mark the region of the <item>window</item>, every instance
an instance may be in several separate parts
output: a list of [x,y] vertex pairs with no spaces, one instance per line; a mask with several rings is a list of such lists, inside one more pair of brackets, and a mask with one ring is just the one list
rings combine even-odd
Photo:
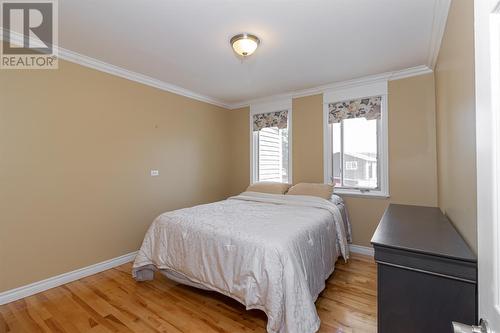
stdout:
[[353,188],[366,190],[379,188],[379,178],[377,174],[378,154],[378,141],[377,130],[379,120],[366,120],[365,118],[344,119],[340,123],[330,124],[332,132],[332,146],[334,147],[332,152],[333,164],[333,180],[336,188]]
[[387,133],[386,88],[388,84],[375,84],[368,87],[360,87],[347,89],[324,94],[325,150],[325,182],[334,184],[336,193],[369,196],[388,196]]
[[346,165],[345,169],[348,170],[357,170],[357,161],[346,161]]
[[251,182],[266,181],[289,183],[291,182],[291,160],[290,156],[291,148],[291,132],[290,128],[291,116],[291,101],[286,101],[285,105],[278,105],[275,103],[265,105],[251,106],[251,164]]
[[288,128],[280,129],[276,127],[268,127],[254,133],[257,159],[258,163],[256,165],[256,181],[270,181],[288,183]]

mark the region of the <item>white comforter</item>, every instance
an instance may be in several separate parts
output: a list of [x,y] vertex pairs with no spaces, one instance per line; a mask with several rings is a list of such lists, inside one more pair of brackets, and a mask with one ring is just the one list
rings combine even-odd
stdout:
[[224,201],[164,213],[155,220],[148,231],[133,266],[134,277],[139,280],[152,278],[151,270],[156,269],[172,271],[197,284],[232,297],[244,304],[249,309],[262,309],[268,316],[267,332],[307,333],[318,331],[320,323],[314,303],[319,294],[325,288],[325,281],[333,271],[339,249],[344,258],[348,259],[348,249],[346,233],[341,215],[336,205],[324,199],[307,196],[275,195],[250,192],[246,192]]

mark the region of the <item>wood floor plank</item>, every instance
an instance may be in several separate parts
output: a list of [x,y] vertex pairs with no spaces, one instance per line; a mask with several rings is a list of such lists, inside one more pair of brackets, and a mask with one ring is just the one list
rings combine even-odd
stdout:
[[[96,283],[95,277],[91,277],[81,280],[83,284],[97,295],[104,301],[115,308],[119,312],[118,317],[126,318],[125,321],[130,322],[130,328],[137,326],[145,332],[183,332],[178,328],[169,322],[167,318],[162,317],[157,310],[150,306],[149,300],[144,298],[142,294],[142,287],[137,289],[137,284],[132,280],[128,280],[134,287],[128,290],[124,285],[117,282],[109,275],[110,271],[105,273],[105,284],[101,281]],[[161,298],[161,294],[155,297]]]
[[[28,312],[27,308],[26,299],[22,299],[11,303],[10,302],[9,306],[14,316],[20,323],[26,332],[45,332],[44,328],[41,326],[39,321],[36,320],[39,318],[33,318],[33,316]],[[36,312],[35,310],[31,312]]]
[[[167,279],[158,273],[153,281],[136,283],[130,275],[132,264],[128,263],[115,268],[41,293],[0,307],[0,333],[63,332],[116,333],[198,333],[232,333],[236,332],[259,333],[266,333],[267,318],[263,312],[256,310],[247,311],[243,305],[232,299],[215,292],[205,291],[181,285]],[[348,262],[338,261],[334,274],[327,281],[325,289],[315,303],[322,322],[319,333],[367,333],[376,332],[376,266],[372,257],[353,254]]]
[[0,326],[0,333],[11,332],[24,332],[24,330],[21,325],[21,324],[16,318],[13,313],[10,309],[9,304],[7,304],[3,306],[0,306],[0,313],[5,321],[5,325]]
[[[218,293],[202,291],[193,288],[180,286],[159,276],[148,286],[153,287],[151,291],[158,292],[156,296],[174,303],[185,310],[194,313],[202,319],[220,326],[230,332],[241,332],[252,331],[258,326],[265,327],[266,316],[261,316],[262,321],[258,322],[253,321],[251,317],[246,316],[247,311],[243,311],[243,316],[241,310],[243,306],[235,301],[231,303],[231,299],[221,296],[217,298]],[[138,285],[129,279],[129,273],[118,271],[109,271],[108,274],[113,274],[114,279],[124,287],[134,287]],[[226,301],[223,305],[220,302],[221,297]],[[234,311],[236,307],[239,311]]]
[[[205,301],[209,297],[197,298],[198,293],[188,294],[182,292],[183,288],[169,288],[165,290],[161,288],[162,284],[161,282],[158,286],[154,286],[158,289],[151,289],[158,293],[158,297],[173,303],[184,311],[198,317],[218,332],[221,328],[225,332],[253,332],[253,328],[255,328],[255,324],[249,323],[240,317],[236,318],[226,315],[221,316],[221,311],[216,306],[212,306]],[[127,276],[126,280],[129,280]]]
[[52,289],[37,295],[40,302],[42,302],[47,310],[51,315],[49,322],[53,327],[57,327],[64,332],[84,332],[90,325],[85,325],[88,316],[84,310],[75,302],[71,300],[65,291],[63,286],[61,287]]
[[[200,308],[196,309],[189,307],[189,303],[184,300],[177,299],[166,293],[163,293],[159,290],[148,285],[147,288],[142,288],[140,292],[137,296],[141,298],[147,304],[149,308],[163,314],[161,317],[165,319],[170,323],[184,332],[220,332],[218,333],[232,332],[232,330],[226,330],[211,318],[204,316]],[[131,281],[129,277],[112,270],[106,272],[111,281],[118,279],[123,287],[135,287],[136,283]],[[199,320],[192,322],[193,316]],[[240,327],[239,331],[244,331],[244,327]]]

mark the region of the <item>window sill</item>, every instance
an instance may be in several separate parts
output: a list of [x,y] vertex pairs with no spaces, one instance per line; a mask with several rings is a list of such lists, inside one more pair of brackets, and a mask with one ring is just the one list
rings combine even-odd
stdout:
[[390,195],[387,193],[379,191],[373,191],[363,192],[359,190],[347,189],[334,189],[334,194],[337,194],[343,196],[359,197],[366,198],[372,198],[385,199],[390,198]]

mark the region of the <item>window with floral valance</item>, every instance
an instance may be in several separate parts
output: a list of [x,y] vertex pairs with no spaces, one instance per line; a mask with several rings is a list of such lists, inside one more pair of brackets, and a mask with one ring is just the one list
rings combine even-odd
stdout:
[[388,176],[388,138],[387,94],[388,85],[386,79],[374,82],[336,88],[324,92],[323,96],[324,124],[324,174],[325,182],[334,183],[337,193],[356,195],[388,197],[389,193]]
[[288,183],[292,181],[291,174],[291,132],[292,110],[292,101],[290,97],[286,99],[272,100],[260,103],[250,105],[250,131],[252,132],[251,149],[251,182],[267,181]]

